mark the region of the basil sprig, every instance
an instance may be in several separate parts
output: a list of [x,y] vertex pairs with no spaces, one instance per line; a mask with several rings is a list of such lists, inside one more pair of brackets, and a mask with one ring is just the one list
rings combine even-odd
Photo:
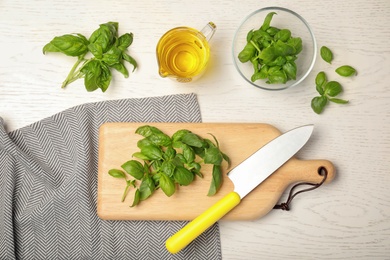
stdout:
[[[62,85],[63,88],[80,78],[84,78],[84,83],[86,90],[90,92],[99,89],[104,93],[108,88],[112,78],[111,69],[114,69],[123,74],[125,78],[129,77],[129,73],[124,63],[129,62],[133,67],[133,72],[137,67],[137,62],[126,51],[133,41],[133,34],[128,32],[118,37],[118,28],[119,24],[116,22],[109,22],[100,25],[98,29],[93,32],[89,39],[80,34],[68,34],[55,37],[47,44],[43,48],[43,53],[52,52],[57,52],[62,53],[68,56],[77,57],[77,60]],[[90,58],[86,58],[87,54],[92,54]]]
[[295,80],[297,73],[297,66],[295,61],[298,57],[297,55],[301,52],[303,47],[301,37],[292,37],[291,31],[287,29],[281,29],[270,26],[272,18],[276,13],[271,11],[267,15],[261,27],[257,30],[253,30],[249,31],[246,38],[247,42],[242,51],[238,54],[238,58],[242,63],[251,62],[254,70],[251,80],[253,82],[262,79],[267,79],[266,83],[270,84],[281,83],[285,83],[289,80]]
[[[136,129],[135,133],[145,137],[137,142],[137,146],[140,150],[132,155],[138,160],[130,160],[121,165],[121,169],[111,169],[108,173],[112,176],[118,178],[125,178],[127,182],[125,187],[124,196],[127,192],[129,186],[133,185],[136,189],[132,207],[137,205],[151,196],[155,190],[160,189],[169,197],[176,193],[177,186],[189,186],[195,179],[195,175],[202,178],[201,167],[202,164],[210,164],[213,166],[212,175],[212,179],[207,196],[212,196],[217,193],[221,186],[223,181],[222,170],[222,164],[225,160],[230,168],[230,158],[220,150],[218,140],[212,134],[213,140],[203,138],[189,130],[183,129],[176,132],[170,137],[154,126],[145,125]],[[134,179],[132,183],[129,183],[126,178],[126,173]],[[140,184],[137,186],[133,183],[137,180]]]

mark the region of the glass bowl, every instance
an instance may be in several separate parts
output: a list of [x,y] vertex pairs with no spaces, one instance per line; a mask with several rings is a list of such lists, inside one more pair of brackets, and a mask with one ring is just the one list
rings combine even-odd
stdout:
[[[317,47],[315,37],[308,23],[298,14],[288,9],[280,7],[266,7],[256,11],[247,16],[238,28],[234,36],[232,50],[234,63],[236,68],[239,73],[246,81],[254,86],[267,90],[283,90],[298,85],[306,78],[313,68],[316,59]],[[247,36],[249,31],[254,30],[258,30],[262,25],[268,13],[273,12],[277,13],[272,18],[270,26],[280,29],[287,29],[291,31],[291,37],[300,37],[302,40],[302,51],[297,55],[297,59],[294,61],[296,65],[296,78],[288,80],[286,83],[267,83],[268,79],[259,79],[252,82],[251,78],[254,73],[254,66],[250,61],[243,63],[238,59],[238,55],[244,48],[247,43]]]

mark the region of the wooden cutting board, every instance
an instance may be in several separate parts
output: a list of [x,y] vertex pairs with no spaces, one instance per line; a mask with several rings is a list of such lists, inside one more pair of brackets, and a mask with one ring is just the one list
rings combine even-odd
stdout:
[[[157,127],[170,136],[179,129],[187,129],[202,137],[212,139],[208,133],[212,133],[219,141],[220,149],[230,157],[232,164],[231,168],[236,166],[268,142],[281,134],[279,130],[269,124],[251,123],[106,123],[100,127],[99,144],[98,197],[97,210],[99,218],[107,220],[192,220],[228,193],[234,190],[233,184],[227,176],[227,164],[224,168],[224,181],[220,191],[215,195],[208,198],[207,194],[211,180],[211,166],[207,165],[202,166],[203,179],[198,178],[188,186],[179,187],[173,196],[167,197],[161,190],[157,190],[152,196],[135,207],[131,207],[135,190],[131,189],[128,194],[125,201],[121,203],[121,199],[125,186],[125,180],[111,177],[107,172],[113,168],[119,169],[124,162],[132,159],[132,153],[139,151],[136,142],[144,137],[134,133],[137,127],[148,124]],[[257,219],[269,212],[278,201],[288,186],[294,183],[303,181],[308,182],[319,183],[322,179],[317,170],[322,166],[326,167],[328,174],[327,183],[334,178],[335,170],[333,164],[326,160],[300,160],[293,157],[243,199],[241,203],[232,211],[225,216],[222,220],[250,220]]]

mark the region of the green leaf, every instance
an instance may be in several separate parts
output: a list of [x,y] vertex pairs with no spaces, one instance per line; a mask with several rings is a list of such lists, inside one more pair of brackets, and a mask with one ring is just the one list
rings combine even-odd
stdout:
[[203,146],[203,142],[202,138],[201,138],[197,135],[193,133],[188,133],[184,135],[183,136],[181,141],[186,144],[195,147],[201,147]]
[[158,147],[154,145],[148,145],[150,146],[146,146],[141,149],[141,153],[152,160],[157,160],[162,159],[162,154],[163,154],[162,150]]
[[162,161],[161,167],[161,171],[163,172],[170,177],[172,177],[175,171],[176,167],[174,163],[170,161],[164,161],[163,163]]
[[329,81],[325,86],[325,93],[327,96],[334,97],[341,93],[342,91],[342,87],[340,83],[336,81]]
[[183,155],[186,161],[186,163],[190,163],[194,161],[195,159],[195,153],[191,147],[187,145],[186,145],[183,150]]
[[340,67],[335,70],[337,74],[338,73],[340,76],[347,77],[357,75],[357,74],[356,70],[352,67],[348,65],[345,65]]
[[299,37],[294,37],[290,38],[287,42],[288,45],[292,46],[295,50],[294,56],[295,55],[299,54],[302,50],[303,48],[302,39]]
[[316,96],[318,97],[314,97],[311,102],[311,106],[314,112],[318,114],[322,113],[323,110],[327,103],[328,99],[324,96]]
[[133,204],[130,206],[133,207],[139,204],[140,200],[141,193],[140,193],[139,189],[136,189],[135,195],[134,197]]
[[296,52],[295,48],[294,47],[279,40],[274,44],[275,51],[275,55],[280,56],[290,56],[295,54]]
[[265,31],[270,27],[270,25],[273,15],[277,14],[275,13],[277,12],[271,12],[267,14],[266,18],[265,18],[262,26],[261,27],[262,30]]
[[114,22],[110,22],[103,24],[99,25],[99,29],[95,30],[90,37],[89,40],[90,43],[95,43],[101,46],[103,53],[104,53],[110,49],[113,44],[114,44],[117,37],[118,25],[118,23]]
[[159,181],[159,185],[160,187],[163,191],[168,197],[172,196],[175,192],[176,188],[174,183],[172,179],[164,173],[161,173]]
[[256,49],[254,45],[253,45],[251,41],[249,42],[247,42],[247,43],[242,51],[239,53],[238,58],[240,61],[240,62],[244,63],[248,61],[255,55]]
[[65,34],[67,35],[58,36],[53,38],[49,43],[44,46],[43,51],[44,54],[48,52],[60,52],[68,56],[72,56],[75,57],[79,56],[84,55],[88,52],[88,46],[89,42],[87,41],[85,37],[79,34],[75,35],[71,34]]
[[110,71],[108,67],[104,64],[97,60],[90,60],[90,62],[85,63],[83,67],[81,68],[81,72],[85,75],[84,82],[86,88],[88,92],[94,91],[99,88],[104,92],[106,91],[111,81],[112,76]]
[[143,160],[148,161],[152,159],[146,156],[146,155],[141,152],[136,152],[132,154],[133,157]]
[[183,129],[176,131],[172,136],[172,142],[174,142],[181,141],[184,135],[187,135],[185,134],[190,133],[190,131],[185,129]]
[[122,51],[117,48],[116,46],[112,46],[108,51],[103,54],[102,61],[106,63],[107,65],[111,66],[115,64],[120,63],[122,58]]
[[136,179],[140,180],[143,178],[144,174],[144,166],[138,161],[134,160],[130,160],[121,165],[121,166],[128,174],[132,176]]
[[345,100],[337,98],[329,98],[329,101],[339,104],[346,104],[350,102],[347,100]]
[[315,79],[316,87],[316,89],[320,95],[323,95],[324,93],[324,87],[327,82],[327,80],[325,72],[322,71],[318,73]]
[[204,163],[208,164],[221,165],[223,158],[223,157],[220,151],[217,147],[210,147],[206,149],[205,150]]
[[274,35],[274,40],[277,41],[287,42],[291,37],[291,31],[287,29],[283,29],[276,33],[275,37]]
[[285,62],[287,63],[283,65],[283,69],[286,74],[287,75],[288,79],[292,79],[295,80],[296,78],[297,71],[297,67],[294,61],[288,61],[289,62]]
[[326,46],[322,46],[320,50],[320,54],[322,58],[322,59],[330,64],[331,64],[331,63],[333,59],[333,54],[331,50],[327,47]]
[[126,61],[130,63],[132,66],[133,64],[133,72],[138,66],[138,65],[135,59],[129,55],[124,52],[122,52],[122,58]]
[[164,156],[165,161],[166,160],[170,160],[174,158],[176,154],[176,150],[171,146],[168,146],[164,153],[165,158]]
[[94,43],[90,43],[88,46],[88,50],[98,59],[102,59],[103,55],[103,50],[101,46],[101,45]]
[[144,125],[139,127],[138,127],[135,132],[137,134],[141,135],[145,137],[147,137],[155,133],[163,133],[162,131],[157,128],[153,126],[148,125]]
[[267,64],[271,62],[278,56],[275,52],[275,48],[272,46],[271,46],[261,50],[263,51],[259,54],[259,58],[264,62],[262,63]]
[[194,174],[184,167],[180,166],[179,166],[175,168],[174,176],[174,180],[179,184],[185,186],[189,185],[194,179]]
[[133,34],[131,33],[125,33],[118,38],[117,42],[117,46],[119,50],[124,51],[132,44],[133,40]]
[[216,194],[222,185],[223,181],[221,166],[215,165],[213,165],[212,178],[212,179],[209,190],[207,195],[210,196],[212,196]]
[[274,36],[281,30],[275,27],[270,26],[266,31],[269,35],[273,37]]
[[129,77],[129,73],[127,69],[124,65],[125,64],[119,63],[117,63],[110,66],[119,72],[122,73],[125,78],[128,78]]
[[153,179],[148,176],[146,176],[142,181],[139,189],[140,193],[140,199],[141,201],[145,200],[151,196],[155,190],[155,185]]
[[287,82],[287,77],[286,73],[282,70],[277,70],[268,76],[268,80],[267,83],[272,84],[283,84]]
[[170,137],[167,135],[163,133],[153,133],[147,137],[152,143],[158,146],[162,146],[166,147],[170,145],[171,145],[172,142]]
[[126,178],[125,175],[126,174],[122,171],[117,169],[112,169],[108,171],[108,174],[115,178]]

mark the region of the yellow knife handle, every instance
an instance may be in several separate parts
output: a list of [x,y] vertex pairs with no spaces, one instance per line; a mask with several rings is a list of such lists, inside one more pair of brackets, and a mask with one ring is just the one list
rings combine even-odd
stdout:
[[235,207],[239,204],[241,199],[238,193],[232,191],[196,218],[189,223],[166,241],[166,247],[169,252],[173,254],[178,252],[185,247],[201,234],[215,223]]

